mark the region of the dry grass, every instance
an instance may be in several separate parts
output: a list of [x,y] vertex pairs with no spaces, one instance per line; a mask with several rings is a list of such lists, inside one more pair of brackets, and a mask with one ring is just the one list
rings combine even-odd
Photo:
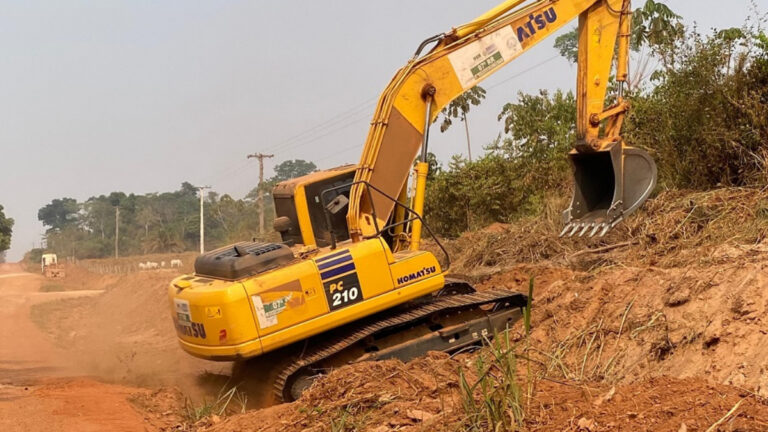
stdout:
[[768,234],[768,191],[754,188],[725,188],[702,192],[680,191],[665,191],[647,202],[641,210],[630,216],[603,238],[558,238],[561,227],[560,210],[566,206],[567,200],[563,197],[548,200],[541,216],[517,221],[513,224],[467,233],[458,238],[443,241],[454,260],[450,269],[454,273],[475,276],[491,274],[520,263],[536,263],[547,260],[579,270],[589,270],[616,264],[670,267],[694,263],[714,263],[718,260],[717,249],[724,245],[752,245],[762,242]]

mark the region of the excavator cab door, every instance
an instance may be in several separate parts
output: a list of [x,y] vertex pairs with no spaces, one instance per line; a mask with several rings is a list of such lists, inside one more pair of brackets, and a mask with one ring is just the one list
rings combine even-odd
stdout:
[[574,179],[574,192],[570,207],[562,213],[565,225],[560,235],[584,235],[589,232],[590,237],[596,234],[602,236],[629,214],[636,210],[649,196],[656,185],[657,171],[655,163],[647,153],[640,149],[627,146],[619,141],[608,146],[603,150],[588,153],[572,150],[568,156]]

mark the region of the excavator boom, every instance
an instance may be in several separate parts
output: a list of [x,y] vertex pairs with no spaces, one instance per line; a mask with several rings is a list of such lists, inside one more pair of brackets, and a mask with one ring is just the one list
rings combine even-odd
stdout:
[[[571,206],[563,213],[568,233],[582,232],[590,228],[603,234],[646,199],[655,185],[655,164],[643,151],[626,146],[618,133],[628,106],[620,94],[615,105],[605,107],[606,92],[616,51],[620,86],[626,80],[630,11],[630,0],[542,0],[534,2],[509,0],[469,23],[426,40],[408,63],[398,71],[379,99],[356,175],[347,215],[349,232],[353,241],[377,234],[376,227],[384,226],[396,205],[384,196],[397,197],[406,185],[413,161],[419,152],[426,153],[424,137],[429,126],[444,106],[577,17],[579,21],[579,51],[577,79],[577,98],[578,104],[577,139],[570,157],[574,173],[575,191]],[[384,192],[370,196],[364,191],[366,182]],[[418,244],[420,231],[417,223],[410,242]],[[423,201],[423,192],[417,183],[415,202]],[[435,45],[427,54],[420,54],[430,42]]]
[[[508,328],[531,302],[525,295],[501,288],[476,292],[468,283],[446,278],[446,267],[429,251],[419,250],[422,228],[429,229],[422,219],[428,166],[426,159],[430,125],[444,106],[577,17],[579,21],[578,109],[577,140],[570,155],[575,181],[573,201],[565,214],[567,234],[604,233],[644,201],[655,183],[655,166],[645,152],[626,146],[619,134],[628,105],[619,92],[615,103],[606,107],[605,98],[615,50],[618,54],[617,81],[626,81],[629,22],[629,0],[509,0],[469,23],[424,41],[409,62],[398,71],[379,99],[359,165],[325,170],[280,183],[273,190],[276,213],[275,226],[282,239],[280,243],[242,242],[200,255],[195,262],[195,274],[177,277],[168,287],[169,305],[181,347],[191,355],[215,361],[234,361],[257,374],[259,382],[271,385],[277,400],[294,400],[318,374],[348,363],[390,357],[406,361],[429,350],[453,352],[477,345]],[[419,152],[413,193],[407,193],[408,175]]]

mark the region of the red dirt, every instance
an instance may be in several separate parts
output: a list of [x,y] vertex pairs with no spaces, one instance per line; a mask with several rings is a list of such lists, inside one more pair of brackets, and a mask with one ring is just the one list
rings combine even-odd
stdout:
[[[348,430],[385,431],[446,431],[463,430],[462,425],[466,418],[458,391],[458,369],[462,368],[473,378],[471,356],[460,356],[457,360],[435,353],[428,357],[405,364],[393,360],[352,365],[335,371],[319,382],[299,401],[229,418],[220,423],[208,425],[207,430],[219,432],[254,431],[309,432],[330,430],[332,423],[339,425],[346,416]],[[570,384],[543,380],[537,382],[524,425],[530,431],[704,431],[724,416],[739,403],[737,410],[723,422],[723,427],[715,430],[762,431],[768,429],[768,405],[765,400],[730,386],[712,384],[703,379],[662,377],[644,380],[636,383],[611,387],[604,384]]]
[[71,376],[79,371],[75,355],[57,346],[29,320],[30,306],[46,301],[54,301],[93,293],[76,291],[43,293],[38,292],[42,284],[48,282],[42,276],[24,273],[19,265],[5,264],[0,267],[0,331],[0,431],[94,431],[110,430],[121,431],[145,431],[141,416],[128,404],[126,397],[138,390],[131,388],[104,384],[88,379],[58,379],[51,381],[50,376]]
[[138,413],[127,399],[141,390],[135,388],[106,384],[87,378],[67,379],[43,380],[37,386],[15,387],[3,386],[2,397],[0,401],[0,430],[7,431],[141,431],[146,430],[143,416]]
[[[469,247],[457,260],[457,269],[468,274],[480,289],[500,287],[526,292],[530,277],[535,277],[532,330],[527,343],[518,324],[510,332],[518,358],[517,381],[524,393],[531,384],[531,399],[521,398],[526,410],[523,426],[529,431],[708,431],[768,431],[768,322],[768,243],[763,242],[766,225],[752,216],[740,238],[728,231],[743,213],[764,197],[748,191],[735,191],[750,199],[740,206],[719,190],[680,207],[661,201],[650,204],[665,211],[650,224],[635,218],[610,240],[560,241],[544,226],[498,225],[455,242]],[[459,369],[474,383],[478,352],[450,358],[436,353],[406,364],[396,361],[356,364],[341,368],[320,379],[299,401],[224,418],[209,416],[190,426],[182,414],[186,396],[215,398],[227,377],[228,365],[194,360],[179,350],[168,314],[165,288],[172,271],[97,275],[80,268],[70,268],[63,292],[38,292],[49,281],[24,273],[18,265],[0,266],[0,384],[0,430],[179,430],[320,432],[328,430],[409,431],[449,431],[466,429],[468,418],[461,399]],[[90,263],[88,268],[106,270],[127,268],[124,262]],[[689,207],[708,209],[693,221]],[[90,294],[93,288],[105,291],[97,296],[73,298]]]
[[[768,308],[768,242],[744,245],[728,243],[708,247],[694,260],[683,258],[695,256],[691,251],[678,249],[664,260],[666,267],[644,266],[629,250],[612,249],[571,258],[571,264],[514,264],[494,269],[478,267],[470,276],[480,280],[478,288],[502,287],[526,293],[531,276],[535,281],[530,350],[526,350],[519,326],[512,331],[518,354],[531,359],[535,389],[524,427],[532,431],[708,431],[768,431],[768,362],[768,324],[763,320]],[[398,362],[352,365],[330,373],[296,403],[234,417],[212,426],[210,430],[320,431],[344,421],[349,429],[383,432],[394,430],[457,430],[466,418],[458,392],[458,367],[471,372],[475,355],[461,355],[457,361],[438,357],[404,364]],[[427,412],[429,420],[414,419],[414,410]],[[613,396],[598,405],[594,404],[613,389]],[[523,370],[518,379],[525,384]],[[499,235],[496,229],[485,235]]]

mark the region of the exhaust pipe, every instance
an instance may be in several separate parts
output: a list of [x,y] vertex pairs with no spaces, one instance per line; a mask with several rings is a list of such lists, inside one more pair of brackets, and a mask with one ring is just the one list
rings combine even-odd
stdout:
[[604,235],[612,228],[646,201],[656,185],[657,169],[653,160],[646,152],[640,149],[626,146],[620,141],[607,146],[603,150],[587,153],[574,150],[568,154],[574,177],[574,194],[569,208],[563,212],[564,228],[560,235]]

